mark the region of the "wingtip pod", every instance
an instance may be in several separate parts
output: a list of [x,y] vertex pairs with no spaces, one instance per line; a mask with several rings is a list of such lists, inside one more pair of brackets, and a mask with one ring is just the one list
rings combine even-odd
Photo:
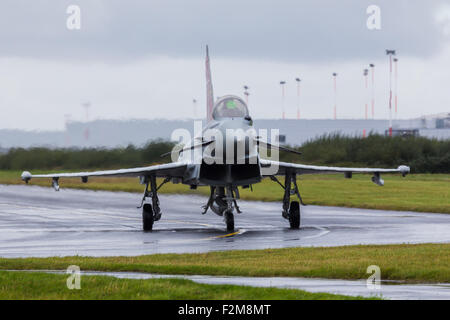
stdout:
[[27,183],[31,180],[32,176],[32,174],[30,172],[26,171],[25,171],[21,174],[21,179],[26,183]]
[[410,167],[408,166],[402,165],[398,167],[398,169],[401,173],[404,178],[409,172],[410,174]]

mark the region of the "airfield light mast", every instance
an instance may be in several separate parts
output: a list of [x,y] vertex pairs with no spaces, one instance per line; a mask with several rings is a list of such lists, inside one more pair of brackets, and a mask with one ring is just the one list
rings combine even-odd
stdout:
[[84,133],[85,138],[86,142],[90,139],[89,138],[90,135],[88,121],[89,123],[89,110],[91,106],[91,103],[87,101],[87,102],[82,103],[82,107],[86,108],[85,109],[86,115],[86,127]]
[[194,119],[198,118],[197,117],[197,101],[194,97],[192,101],[193,105],[193,109]]
[[364,79],[365,88],[364,92],[365,110],[365,120],[368,120],[368,93],[367,95],[368,87],[368,69],[364,69],[363,73]]
[[398,58],[395,58],[393,59],[394,63],[394,75],[395,79],[394,88],[394,96],[395,114],[395,119],[397,119],[398,115],[398,65],[397,67],[398,62]]
[[280,82],[282,93],[281,102],[282,106],[282,118],[284,121],[285,117],[285,86],[286,82],[284,81],[280,81]]
[[69,135],[68,125],[71,120],[71,114],[64,114],[65,122],[65,143],[68,148],[71,144],[70,133]]
[[300,78],[296,78],[297,86],[297,120],[301,119],[300,118],[300,97],[301,91],[300,84],[301,80]]
[[374,119],[375,107],[375,66],[374,64],[370,64],[371,72],[371,78],[372,82],[371,87],[372,85],[371,92],[371,111],[372,119]]
[[247,85],[245,85],[243,87],[244,89],[244,93],[247,106],[248,106],[249,101],[249,97],[250,93],[248,92],[249,88]]
[[392,137],[392,57],[396,54],[395,50],[386,50],[386,55],[388,55],[389,59],[389,106],[389,136]]
[[337,82],[336,84],[337,73],[333,73],[332,75],[333,75],[334,93],[334,120],[338,119],[337,118]]

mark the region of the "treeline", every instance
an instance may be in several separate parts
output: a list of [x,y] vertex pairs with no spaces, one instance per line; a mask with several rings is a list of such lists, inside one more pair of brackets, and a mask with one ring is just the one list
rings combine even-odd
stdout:
[[[295,148],[303,153],[299,156],[284,152],[280,152],[280,161],[297,162],[322,165],[340,165],[364,167],[396,167],[401,164],[410,165],[412,172],[420,173],[450,173],[450,140],[439,140],[420,137],[386,137],[378,135],[370,135],[366,138],[337,135],[327,135],[307,142],[301,148]],[[170,161],[170,155],[161,159],[161,155],[172,150],[174,143],[160,140],[150,142],[143,147],[138,148],[131,145],[123,148],[109,149],[59,149],[37,148],[21,149],[23,148],[10,149],[8,153],[0,155],[0,170],[35,170],[64,169],[68,170],[77,169],[105,169],[125,167],[145,166],[155,163],[161,163]]]
[[107,169],[123,167],[147,166],[153,163],[161,163],[170,161],[170,156],[161,158],[161,155],[172,150],[174,143],[160,140],[150,142],[140,149],[132,145],[122,148],[109,149],[97,148],[90,148],[82,149],[72,148],[62,149],[32,148],[26,149],[20,148],[10,149],[8,153],[0,156],[0,170],[66,169]]
[[291,155],[293,154],[280,153],[280,160],[287,161],[312,163],[322,165],[342,165],[382,167],[396,167],[399,165],[406,165],[410,166],[412,172],[421,173],[450,173],[450,139],[444,140],[431,139],[423,137],[387,137],[379,135],[370,135],[366,138],[356,137],[350,137],[337,134],[326,135],[303,144],[298,150],[302,152],[301,156]]

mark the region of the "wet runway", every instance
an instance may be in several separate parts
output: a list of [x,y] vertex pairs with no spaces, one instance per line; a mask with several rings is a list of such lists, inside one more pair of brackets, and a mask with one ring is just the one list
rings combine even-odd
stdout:
[[302,226],[300,230],[290,230],[288,222],[281,217],[281,203],[269,203],[238,201],[243,213],[235,216],[236,233],[227,233],[222,219],[211,212],[201,216],[201,207],[206,201],[205,197],[188,195],[160,195],[163,218],[155,224],[153,232],[142,232],[141,213],[136,207],[142,195],[119,192],[88,191],[64,189],[57,193],[52,189],[33,186],[0,186],[0,256],[5,257],[88,255],[94,256],[135,255],[176,252],[202,252],[218,250],[275,248],[301,246],[332,246],[358,244],[416,243],[433,242],[450,242],[450,215],[438,214],[355,209],[312,206],[302,207]]

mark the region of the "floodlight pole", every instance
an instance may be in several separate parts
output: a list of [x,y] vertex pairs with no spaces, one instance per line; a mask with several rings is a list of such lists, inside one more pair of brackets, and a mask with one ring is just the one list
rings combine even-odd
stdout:
[[86,125],[85,132],[84,132],[86,143],[89,139],[89,137],[90,135],[88,121],[89,123],[89,110],[91,106],[90,102],[88,101],[81,104],[85,108],[86,116]]
[[300,86],[301,80],[300,78],[296,78],[297,86],[297,120],[301,119],[300,118],[300,98],[301,90]]
[[337,118],[337,83],[336,79],[337,77],[337,73],[333,73],[332,76],[333,74],[334,93],[334,120],[338,119]]
[[373,64],[368,65],[370,66],[372,72],[371,73],[372,82],[371,99],[371,111],[372,119],[374,119],[375,101],[375,87],[374,89],[375,81],[375,74],[374,76],[375,69],[375,65]]
[[247,106],[248,106],[249,101],[249,97],[250,93],[248,92],[249,88],[247,85],[245,85],[243,87],[244,89],[244,93]]
[[64,114],[65,122],[65,141],[66,147],[69,147],[71,145],[71,141],[69,133],[69,128],[68,130],[69,124],[69,123],[71,120],[71,114]]
[[284,81],[280,81],[281,88],[282,92],[282,98],[281,96],[282,100],[281,102],[282,106],[282,118],[284,121],[285,117],[285,86],[286,82]]
[[365,120],[369,119],[368,118],[368,103],[367,99],[368,95],[367,96],[368,82],[368,69],[364,69],[363,72],[364,82],[365,88],[364,92],[365,110]]
[[86,122],[90,121],[89,120],[89,109],[91,105],[90,102],[86,102],[82,103],[82,105],[85,109]]
[[193,103],[193,107],[194,119],[198,118],[197,117],[197,101],[194,97],[192,101]]
[[386,50],[386,55],[388,55],[389,59],[389,89],[390,87],[389,96],[389,136],[392,137],[392,57],[396,54],[395,50]]
[[395,58],[393,59],[394,63],[394,75],[395,79],[394,88],[394,96],[395,114],[395,119],[397,119],[398,115],[398,65],[397,67],[398,62],[398,58]]

